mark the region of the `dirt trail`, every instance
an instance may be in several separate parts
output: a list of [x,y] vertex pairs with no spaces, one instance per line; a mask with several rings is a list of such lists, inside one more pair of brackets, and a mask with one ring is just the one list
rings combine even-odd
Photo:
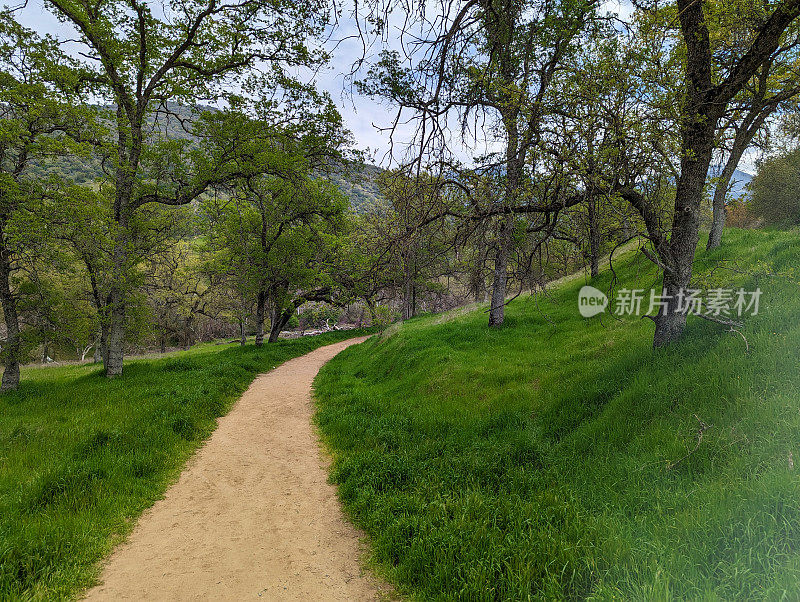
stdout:
[[134,599],[161,600],[217,599],[308,600],[372,600],[380,597],[381,584],[362,572],[359,560],[362,551],[358,531],[346,521],[340,509],[333,486],[327,483],[326,462],[311,423],[311,384],[320,367],[344,348],[363,339],[355,339],[320,348],[258,377],[228,415],[220,419],[218,427],[163,498],[141,517],[130,538],[113,553],[102,573],[101,584],[88,592],[88,600]]

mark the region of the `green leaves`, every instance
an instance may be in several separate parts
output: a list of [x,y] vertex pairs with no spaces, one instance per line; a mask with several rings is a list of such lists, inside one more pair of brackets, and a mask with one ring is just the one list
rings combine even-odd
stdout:
[[290,65],[312,67],[326,60],[326,54],[314,47],[314,38],[321,33],[328,20],[327,5],[320,0],[298,3],[287,0],[243,0],[221,3],[211,1],[165,2],[155,14],[148,3],[139,1],[129,2],[120,0],[99,4],[90,8],[82,2],[71,0],[51,0],[48,4],[59,18],[75,27],[82,42],[99,61],[95,80],[103,93],[108,94],[124,107],[128,120],[135,122],[151,100],[162,99],[193,103],[199,98],[211,99],[224,96],[226,86],[262,63],[267,68]]
[[763,218],[769,225],[794,226],[800,224],[800,202],[796,193],[800,187],[800,150],[794,150],[790,152],[768,159],[759,166],[757,175],[750,184],[753,195],[750,207],[757,216]]

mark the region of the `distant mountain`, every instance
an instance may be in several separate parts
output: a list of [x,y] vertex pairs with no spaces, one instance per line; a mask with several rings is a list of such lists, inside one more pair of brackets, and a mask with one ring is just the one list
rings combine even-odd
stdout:
[[748,187],[753,178],[753,176],[737,169],[735,170],[731,188],[729,195],[729,200],[749,199],[751,193]]
[[383,170],[376,166],[364,163],[356,163],[331,168],[321,176],[336,185],[345,196],[349,198],[352,209],[357,213],[362,212],[380,200],[382,196],[377,183],[378,177]]
[[[327,179],[334,183],[350,201],[351,206],[356,212],[360,212],[377,201],[381,197],[376,180],[383,169],[364,163],[354,163],[346,165],[337,165],[329,168],[323,173],[319,172],[319,177]],[[62,156],[49,158],[46,162],[32,166],[32,173],[37,177],[44,178],[50,175],[59,174],[73,180],[79,184],[89,183],[104,176],[99,159],[95,157]],[[192,135],[182,127],[182,120],[190,121],[193,115],[192,109],[169,102],[168,109],[173,115],[162,113],[155,117],[150,117],[150,123],[168,137],[172,139],[192,139]],[[200,106],[201,110],[217,110],[211,107]],[[99,108],[109,110],[114,107],[104,106]]]
[[[753,178],[753,176],[736,168],[732,181],[730,189],[727,198],[727,202],[738,200],[746,200],[750,198],[751,193],[748,187]],[[712,166],[708,173],[714,177],[719,174],[722,168],[721,166]],[[709,188],[709,195],[713,196],[715,188],[712,184]]]

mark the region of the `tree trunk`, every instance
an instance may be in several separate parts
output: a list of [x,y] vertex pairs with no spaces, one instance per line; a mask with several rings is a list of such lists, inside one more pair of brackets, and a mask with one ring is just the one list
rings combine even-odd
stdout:
[[125,314],[125,305],[124,294],[118,285],[112,285],[112,303],[110,315],[110,323],[106,353],[104,355],[104,364],[107,377],[113,377],[121,375],[123,371],[124,348],[125,328],[124,330]]
[[713,199],[713,218],[706,249],[711,250],[720,246],[726,217],[726,200],[728,189],[730,185],[735,167],[735,166],[730,160],[725,166],[715,189]]
[[662,294],[667,295],[654,321],[656,326],[652,345],[657,348],[676,342],[682,336],[686,323],[686,314],[679,311],[676,296],[689,287],[699,234],[701,199],[712,156],[716,128],[727,103],[712,94],[712,60],[708,31],[702,4],[686,0],[678,0],[679,17],[683,38],[687,46],[685,74],[687,88],[681,128],[681,156],[680,175],[677,182],[674,210],[669,241],[660,241],[657,251],[663,266],[663,285]]
[[712,225],[706,249],[711,250],[720,247],[726,218],[726,200],[729,187],[734,174],[744,152],[750,144],[758,131],[760,130],[771,111],[762,108],[752,110],[747,116],[742,125],[737,132],[732,145],[731,152],[721,174],[714,193],[713,202],[713,216]]
[[106,347],[103,356],[106,376],[112,378],[121,375],[123,371],[126,307],[127,257],[127,220],[121,216],[117,223],[119,231],[113,253],[112,280],[109,293],[108,320],[108,333]]
[[[128,214],[127,210],[119,209],[117,213],[117,234],[114,244],[112,263],[112,276],[109,293],[108,316],[108,332],[107,343],[104,355],[104,364],[107,377],[111,378],[122,375],[123,369],[127,291],[129,277],[128,272],[128,247],[129,233]],[[121,195],[117,200],[117,204],[123,203]],[[132,181],[125,184],[130,186],[132,191]]]
[[494,278],[492,290],[491,305],[489,311],[489,326],[497,327],[503,324],[507,283],[507,270],[512,238],[513,216],[510,214],[503,217],[499,227],[494,269]]
[[590,193],[587,204],[589,228],[589,234],[590,274],[591,278],[596,278],[599,274],[600,238],[599,220],[597,208],[597,202],[594,195]]
[[[503,325],[507,284],[507,271],[513,237],[514,218],[512,212],[501,217],[497,240],[497,247],[495,256],[494,275],[491,303],[489,310],[489,327],[498,327]],[[503,113],[503,122],[507,137],[505,156],[506,178],[502,203],[503,208],[511,207],[517,201],[517,197],[522,181],[524,169],[524,153],[520,158],[519,145],[520,136],[517,123],[520,108],[517,104]],[[507,79],[511,81],[510,75]]]
[[193,343],[193,332],[194,314],[186,319],[185,323],[184,334],[184,350],[187,351],[190,349]]
[[403,276],[401,299],[401,318],[404,322],[414,316],[414,294],[413,261],[413,254],[408,246],[403,254],[402,260]]
[[255,345],[259,347],[263,345],[264,339],[264,324],[267,298],[266,291],[262,290],[258,292],[256,312],[256,330]]
[[19,386],[20,376],[19,356],[20,352],[20,329],[16,303],[16,299],[13,294],[10,287],[11,263],[8,250],[6,246],[3,230],[0,226],[0,302],[2,306],[7,332],[7,340],[3,360],[4,370],[0,387],[2,391],[16,390]]
[[123,369],[126,309],[129,280],[129,268],[130,236],[129,225],[133,204],[134,186],[143,142],[141,119],[131,123],[129,131],[123,109],[119,104],[117,110],[118,142],[117,146],[118,160],[115,183],[114,217],[117,229],[112,256],[112,277],[109,293],[110,303],[108,339],[104,360],[106,375],[110,378],[122,375]]
[[404,266],[403,275],[403,281],[401,305],[401,319],[404,321],[409,319],[413,316],[412,307],[412,292],[413,284],[410,275],[410,270]]
[[369,320],[369,324],[371,327],[374,323],[376,318],[376,309],[375,304],[371,297],[363,297],[368,314]]
[[702,114],[698,111],[684,132],[682,146],[681,175],[678,179],[671,235],[666,252],[662,257],[668,259],[663,278],[663,293],[667,302],[655,317],[654,347],[661,347],[677,341],[683,333],[686,323],[686,314],[677,311],[676,295],[688,289],[692,274],[692,268],[699,236],[701,199],[712,155],[713,142],[717,119],[712,115]]
[[273,343],[277,341],[281,332],[282,332],[284,328],[291,318],[293,311],[290,307],[279,313],[277,307],[272,313],[273,316],[268,341],[269,343]]
[[245,322],[244,318],[240,318],[239,320],[240,336],[240,345],[243,346],[246,344],[246,339]]

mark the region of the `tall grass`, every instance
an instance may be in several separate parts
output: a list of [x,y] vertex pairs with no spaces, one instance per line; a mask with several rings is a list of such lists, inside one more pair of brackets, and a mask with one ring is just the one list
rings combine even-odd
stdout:
[[[317,376],[318,422],[335,459],[332,475],[348,512],[371,536],[374,560],[401,591],[423,599],[509,600],[540,599],[800,599],[800,287],[795,267],[800,265],[799,233],[731,231],[723,247],[712,253],[698,252],[697,285],[762,288],[760,314],[747,319],[742,336],[692,317],[684,340],[668,349],[652,351],[652,322],[635,318],[579,317],[576,296],[584,281],[572,282],[546,296],[518,299],[509,305],[505,327],[489,330],[483,310],[445,320],[425,317],[407,322],[393,336],[372,339],[339,355]],[[657,286],[656,272],[642,256],[629,255],[614,264],[617,289]],[[591,284],[607,291],[613,282],[608,271]]]
[[26,369],[18,392],[0,395],[0,599],[70,599],[93,582],[100,561],[130,529],[141,512],[159,498],[203,440],[214,430],[217,418],[227,412],[257,374],[320,346],[358,335],[352,331],[278,342],[261,348],[207,345],[162,359],[127,362],[123,377],[109,382],[95,365]]

